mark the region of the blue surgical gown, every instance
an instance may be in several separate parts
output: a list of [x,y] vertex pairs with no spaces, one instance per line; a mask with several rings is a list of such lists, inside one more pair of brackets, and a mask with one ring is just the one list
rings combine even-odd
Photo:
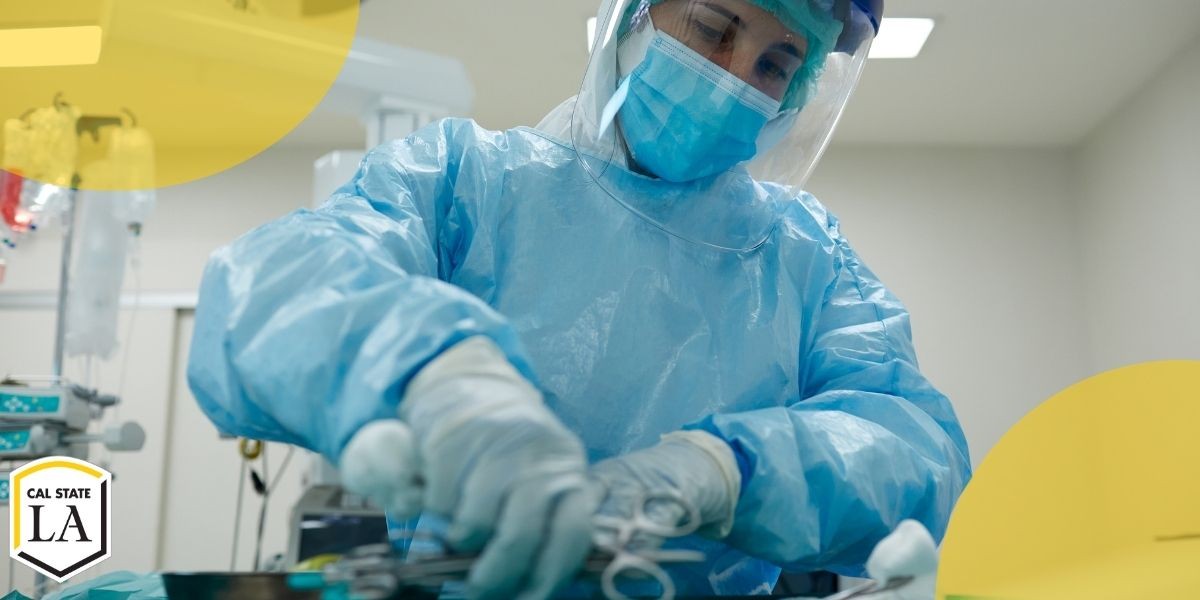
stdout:
[[[497,342],[517,368],[541,388],[550,407],[583,441],[593,461],[652,445],[662,433],[700,427],[726,440],[736,452],[744,481],[732,534],[723,541],[684,540],[710,556],[706,564],[675,571],[683,594],[750,594],[770,590],[781,568],[859,574],[871,548],[904,518],[918,519],[939,539],[970,472],[966,443],[950,403],[918,370],[906,310],[861,261],[839,232],[837,220],[812,197],[750,180],[722,187],[730,197],[689,206],[686,187],[650,179],[613,165],[601,186],[569,145],[532,129],[489,132],[466,120],[445,120],[368,153],[355,177],[317,210],[300,210],[253,231],[212,255],[201,289],[187,377],[199,404],[222,431],[242,436],[287,442],[318,451],[336,463],[348,439],[367,421],[394,417],[408,380],[438,353],[469,336],[485,335]],[[735,236],[766,223],[764,242],[738,253],[693,242],[715,231]],[[680,221],[675,231],[648,215]]]

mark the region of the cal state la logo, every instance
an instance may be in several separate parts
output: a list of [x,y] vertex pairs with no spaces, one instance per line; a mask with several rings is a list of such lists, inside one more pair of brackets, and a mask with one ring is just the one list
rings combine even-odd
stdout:
[[111,473],[88,462],[68,457],[48,457],[31,462],[10,473],[10,531],[12,536],[10,556],[60,583],[108,558],[111,553]]

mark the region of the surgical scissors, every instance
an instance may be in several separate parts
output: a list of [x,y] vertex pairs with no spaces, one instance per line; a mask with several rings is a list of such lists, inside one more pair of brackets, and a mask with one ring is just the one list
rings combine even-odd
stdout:
[[[676,590],[670,575],[661,567],[661,563],[700,562],[704,559],[703,553],[687,550],[665,550],[656,547],[657,543],[647,540],[647,535],[664,539],[682,537],[693,533],[699,528],[699,517],[697,509],[682,498],[672,494],[659,493],[635,496],[631,516],[595,515],[593,522],[597,529],[594,541],[597,548],[613,556],[601,573],[602,592],[610,600],[630,600],[616,588],[618,578],[653,579],[661,586],[660,600],[673,600]],[[679,524],[669,525],[651,518],[648,514],[650,506],[664,502],[670,514],[681,512],[683,520]],[[648,543],[651,547],[641,548],[637,546]]]
[[[624,578],[655,580],[661,588],[660,600],[673,600],[676,590],[673,580],[661,565],[668,563],[702,562],[705,557],[701,552],[686,550],[666,550],[658,547],[662,540],[689,535],[697,530],[699,521],[698,510],[680,497],[668,494],[636,495],[630,516],[597,515],[593,517],[595,550],[585,561],[582,571],[594,577],[599,576],[602,592],[610,600],[630,600],[617,588],[617,581]],[[391,533],[393,541],[405,538],[433,542],[441,550],[429,557],[417,557],[406,560],[395,555],[389,543],[359,547],[339,561],[324,568],[324,581],[328,584],[347,583],[358,597],[372,600],[390,597],[397,590],[403,588],[438,589],[445,583],[465,580],[478,555],[453,553],[439,534],[433,532],[405,530]],[[654,519],[651,513],[664,513],[664,519]],[[673,518],[680,524],[668,525],[662,522]]]

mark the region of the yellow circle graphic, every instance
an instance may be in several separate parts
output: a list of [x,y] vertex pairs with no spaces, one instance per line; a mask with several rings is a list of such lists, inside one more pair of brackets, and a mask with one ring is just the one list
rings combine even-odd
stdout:
[[1200,598],[1200,407],[1200,361],[1170,361],[1136,365],[1095,376],[1065,390],[1026,416],[987,456],[955,508],[943,545],[937,586],[939,599],[1072,600]]
[[286,135],[316,107],[340,72],[356,32],[359,0],[10,0],[0,10],[0,150],[0,169],[44,183],[98,190],[144,189],[185,183],[224,171],[256,155]]

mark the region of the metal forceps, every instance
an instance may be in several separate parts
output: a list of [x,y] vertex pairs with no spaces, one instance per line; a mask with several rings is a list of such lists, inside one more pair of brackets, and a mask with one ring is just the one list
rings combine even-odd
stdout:
[[901,588],[911,582],[914,578],[910,576],[903,576],[899,577],[892,577],[883,582],[871,581],[848,589],[834,595],[825,597],[823,600],[847,600],[855,598],[864,598],[876,594]]
[[[662,539],[682,537],[693,533],[700,527],[698,510],[682,498],[672,494],[661,493],[638,496],[633,504],[633,514],[628,517],[620,516],[597,515],[592,518],[597,532],[593,543],[602,551],[613,556],[601,572],[601,585],[604,596],[610,600],[630,600],[616,588],[619,578],[654,579],[661,587],[660,600],[673,600],[676,590],[672,579],[660,565],[664,563],[699,562],[704,560],[703,553],[687,550],[666,550],[658,548],[638,548],[639,535],[655,536]],[[667,525],[649,518],[647,508],[655,503],[665,503],[683,510],[684,519],[680,525]]]

